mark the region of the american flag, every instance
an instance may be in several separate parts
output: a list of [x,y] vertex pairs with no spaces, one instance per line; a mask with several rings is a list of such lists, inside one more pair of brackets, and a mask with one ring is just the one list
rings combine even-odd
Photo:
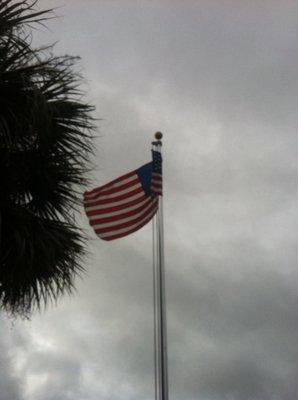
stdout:
[[158,196],[162,194],[162,160],[161,153],[154,149],[152,152],[153,161],[100,187],[84,193],[84,205],[87,217],[97,236],[104,240],[108,241],[120,238],[128,235],[138,230],[150,221],[158,209]]

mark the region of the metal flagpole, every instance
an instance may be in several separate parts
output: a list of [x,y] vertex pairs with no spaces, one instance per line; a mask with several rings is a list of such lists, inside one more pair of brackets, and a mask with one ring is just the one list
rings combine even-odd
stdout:
[[[165,274],[164,247],[163,211],[162,196],[159,196],[159,205],[157,213],[153,221],[153,262],[154,266],[153,270],[154,290],[154,335],[155,357],[155,395],[157,400],[168,400],[168,371],[167,348],[167,333],[166,310]],[[158,131],[155,135],[156,141],[152,142],[152,150],[161,151],[162,141],[161,143],[162,134]]]

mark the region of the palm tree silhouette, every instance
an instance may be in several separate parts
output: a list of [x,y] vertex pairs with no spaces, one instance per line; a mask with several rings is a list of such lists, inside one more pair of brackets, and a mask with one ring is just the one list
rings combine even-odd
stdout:
[[91,115],[94,107],[81,101],[82,93],[78,86],[81,78],[73,69],[77,58],[68,56],[56,57],[52,54],[52,48],[34,48],[31,41],[32,24],[43,23],[48,17],[51,10],[35,11],[35,2],[8,0],[0,0],[0,307],[8,312],[19,315],[26,315],[50,300],[55,300],[64,293],[72,290],[75,275],[82,270],[81,258],[84,253],[84,237],[74,220],[74,213],[79,201],[79,186],[86,183],[85,175],[90,154],[94,120]]

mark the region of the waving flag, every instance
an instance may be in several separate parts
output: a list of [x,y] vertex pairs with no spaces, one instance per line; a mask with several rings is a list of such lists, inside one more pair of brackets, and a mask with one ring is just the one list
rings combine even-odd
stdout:
[[126,236],[140,229],[150,221],[158,209],[158,196],[162,194],[162,157],[158,150],[152,151],[153,158],[152,162],[144,165],[139,168],[120,177],[102,186],[84,193],[84,206],[90,224],[93,228],[95,232],[101,239],[109,241]]

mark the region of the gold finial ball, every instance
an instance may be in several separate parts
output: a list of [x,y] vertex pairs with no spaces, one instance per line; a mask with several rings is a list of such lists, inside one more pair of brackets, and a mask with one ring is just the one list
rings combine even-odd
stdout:
[[156,132],[155,135],[155,139],[157,140],[161,140],[163,136],[161,132]]

